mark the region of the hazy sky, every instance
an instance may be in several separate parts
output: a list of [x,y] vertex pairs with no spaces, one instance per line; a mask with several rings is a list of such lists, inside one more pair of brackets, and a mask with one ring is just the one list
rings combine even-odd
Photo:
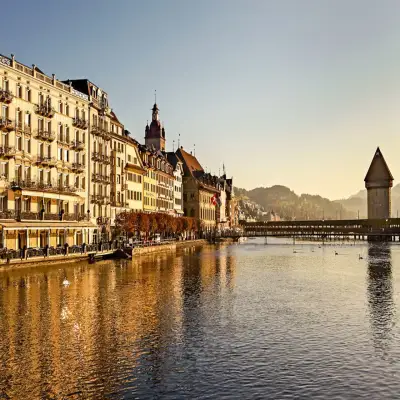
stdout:
[[172,143],[181,133],[181,146],[190,151],[196,143],[196,154],[203,165],[216,174],[224,161],[229,175],[233,175],[237,186],[248,188],[283,184],[300,193],[320,194],[332,198],[346,197],[363,187],[363,180],[376,147],[380,146],[395,178],[400,178],[400,0],[393,0],[237,1],[232,0],[170,1],[30,1],[20,0],[17,14],[13,6],[2,7],[2,24],[3,38],[0,51],[3,55],[15,54],[17,60],[29,65],[35,63],[48,74],[55,73],[58,79],[88,78],[108,92],[111,106],[125,126],[139,141],[143,141],[145,122],[150,118],[156,88],[161,119],[165,122],[168,149],[172,149]]

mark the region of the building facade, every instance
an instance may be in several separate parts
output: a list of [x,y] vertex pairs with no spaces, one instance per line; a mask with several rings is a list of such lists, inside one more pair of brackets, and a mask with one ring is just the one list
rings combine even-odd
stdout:
[[1,232],[0,245],[12,249],[17,248],[61,245],[67,242],[71,245],[88,241],[95,227],[87,220],[86,207],[88,182],[86,178],[88,164],[87,155],[88,127],[87,112],[89,100],[86,95],[57,80],[55,75],[47,76],[36,66],[29,67],[16,61],[14,57],[0,56],[0,101],[1,111],[0,128],[1,132],[0,157],[0,192]]
[[176,153],[172,152],[167,152],[167,158],[170,163],[173,167],[174,182],[173,201],[174,211],[177,216],[181,216],[184,214],[183,209],[183,162],[179,158]]
[[210,174],[206,173],[195,156],[190,154],[181,147],[176,152],[177,156],[182,160],[183,166],[183,199],[184,215],[195,218],[200,220],[202,230],[206,231],[210,231],[216,228],[217,224],[217,199],[220,194],[220,185],[219,178]]

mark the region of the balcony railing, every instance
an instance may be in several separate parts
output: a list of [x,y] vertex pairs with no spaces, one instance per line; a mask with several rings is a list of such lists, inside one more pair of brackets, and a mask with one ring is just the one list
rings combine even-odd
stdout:
[[108,225],[110,222],[110,218],[106,217],[97,217],[97,219],[96,220],[98,225]]
[[85,144],[83,142],[79,141],[72,141],[71,144],[71,148],[76,151],[81,151],[85,149]]
[[102,154],[98,152],[94,152],[92,155],[92,160],[100,162],[104,164],[110,164],[110,157],[106,155]]
[[35,181],[27,179],[28,180],[21,180],[17,179],[9,183],[10,188],[17,186],[24,190],[24,189],[44,192],[72,194],[76,193],[79,189],[73,186],[68,185],[59,183],[54,184],[50,183],[46,183],[41,181]]
[[91,130],[91,132],[92,134],[102,138],[107,141],[109,141],[111,140],[111,136],[109,132],[103,128],[98,126],[93,126]]
[[14,96],[13,95],[11,92],[11,91],[4,89],[0,89],[0,102],[8,104],[11,103]]
[[45,129],[36,129],[35,132],[34,137],[38,139],[39,140],[47,141],[51,142],[55,140],[55,133],[51,131],[49,131]]
[[110,182],[110,178],[109,176],[93,173],[92,174],[92,181],[95,182],[109,184]]
[[7,118],[2,117],[1,119],[0,117],[0,130],[6,132],[14,130],[15,128],[13,121]]
[[45,117],[50,118],[54,117],[55,113],[55,109],[49,105],[47,104],[39,104],[35,106],[35,111],[36,113]]
[[4,158],[13,157],[15,154],[15,149],[14,147],[6,146],[0,146],[0,158]]
[[72,125],[78,128],[83,129],[87,129],[88,127],[88,121],[84,119],[77,118],[73,118],[73,120]]
[[85,165],[81,163],[75,162],[73,163],[72,164],[72,170],[78,172],[83,172],[85,168]]
[[25,125],[22,131],[23,131],[24,135],[31,136],[32,132],[31,126],[27,125]]
[[93,126],[91,130],[91,133],[96,136],[102,137],[104,132],[105,132],[103,128],[98,126]]
[[45,166],[50,166],[55,167],[57,162],[56,158],[52,157],[44,156],[40,156],[40,155],[36,157],[34,161],[37,165],[38,164]]

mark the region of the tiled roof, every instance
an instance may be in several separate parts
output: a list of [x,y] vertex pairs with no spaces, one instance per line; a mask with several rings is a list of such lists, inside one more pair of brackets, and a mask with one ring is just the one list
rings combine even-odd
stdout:
[[184,169],[185,173],[189,174],[197,178],[198,174],[195,173],[202,172],[200,173],[204,174],[204,170],[200,164],[196,157],[191,154],[187,153],[182,147],[178,149],[176,153],[181,160],[183,161],[184,165]]

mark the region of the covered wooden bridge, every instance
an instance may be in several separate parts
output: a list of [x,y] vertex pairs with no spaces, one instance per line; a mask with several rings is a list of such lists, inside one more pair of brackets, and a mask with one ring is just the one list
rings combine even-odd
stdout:
[[244,222],[241,224],[243,229],[243,236],[252,237],[266,237],[271,236],[323,240],[334,240],[339,239],[379,241],[400,241],[400,218],[391,218],[387,219],[366,219],[344,220],[323,220],[260,222]]

